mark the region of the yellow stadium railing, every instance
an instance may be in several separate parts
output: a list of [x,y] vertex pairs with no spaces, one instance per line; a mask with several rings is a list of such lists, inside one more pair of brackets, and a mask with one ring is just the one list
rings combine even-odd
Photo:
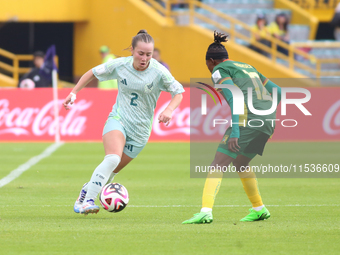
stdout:
[[306,11],[313,16],[318,18],[319,22],[323,22],[327,23],[331,21],[334,15],[335,10],[336,6],[340,3],[340,0],[275,0],[275,4],[278,1],[287,1],[296,5],[300,7]]
[[[295,48],[305,48],[309,49],[313,48],[332,49],[340,49],[340,42],[334,41],[309,41],[305,42],[295,42],[291,43],[291,46]],[[324,76],[340,76],[340,68],[339,69],[338,71],[326,71],[322,70],[321,65],[324,64],[338,64],[339,66],[340,67],[340,59],[338,58],[315,58],[315,61],[317,73],[317,77]]]
[[[0,48],[0,57],[4,58],[9,60],[12,64],[9,64],[4,62],[0,60],[0,87],[4,84],[8,86],[16,87],[19,81],[20,75],[23,74],[27,73],[32,69],[30,68],[24,67],[20,67],[23,61],[32,61],[33,59],[33,55],[26,55],[14,54],[10,52]],[[1,78],[7,80],[6,84],[1,82]],[[57,65],[58,65],[58,57],[56,56],[55,60]]]
[[29,61],[33,60],[33,55],[16,55],[10,52],[3,49],[0,49],[0,56],[2,57],[11,60],[8,62],[12,62],[12,65],[8,64],[4,62],[0,61],[0,70],[3,72],[0,72],[1,73],[9,78],[9,80],[12,80],[13,86],[17,86],[19,79],[19,75],[25,73],[29,72],[30,68],[24,68],[19,65],[21,61]]
[[321,0],[291,0],[291,1],[296,3],[297,4],[301,7],[305,9],[311,10],[318,9],[332,9],[334,10],[337,5],[340,1],[340,0],[327,0],[329,1]]
[[[303,70],[318,78],[321,76],[334,76],[339,75],[338,72],[326,71],[321,71],[321,63],[334,63],[329,59],[326,60],[317,58],[313,55],[307,53],[299,49],[304,47],[293,44],[288,44],[279,40],[269,34],[265,39],[271,43],[270,47],[254,40],[255,36],[250,26],[234,18],[215,9],[210,6],[196,0],[184,0],[179,2],[187,5],[190,7],[186,11],[176,12],[171,10],[171,5],[180,3],[175,0],[162,0],[163,5],[153,0],[144,0],[156,8],[157,5],[157,10],[163,15],[169,18],[179,15],[189,15],[190,24],[194,23],[196,18],[201,20],[217,28],[221,31],[224,31],[229,34],[229,38],[232,42],[236,39],[240,39],[260,49],[269,54],[272,62],[276,64],[278,57],[288,63],[288,68],[292,70],[298,68]],[[230,27],[227,27],[216,21],[211,19],[206,16],[195,11],[195,10],[199,8],[203,9],[230,23]],[[251,36],[247,36],[236,30],[236,26],[240,27],[245,30],[248,31]],[[283,54],[276,49],[279,46],[288,51],[288,55]],[[309,61],[310,65],[297,61],[296,58],[304,59]]]

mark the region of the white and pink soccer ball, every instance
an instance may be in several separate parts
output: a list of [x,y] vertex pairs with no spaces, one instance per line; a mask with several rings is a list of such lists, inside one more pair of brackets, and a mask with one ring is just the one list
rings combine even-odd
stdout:
[[99,197],[99,200],[101,204],[104,209],[110,212],[119,212],[123,210],[127,205],[129,201],[129,198],[127,189],[122,185],[118,183],[110,183],[106,185],[105,185],[102,190]]
[[31,89],[35,88],[35,82],[32,80],[27,78],[27,79],[22,80],[20,83],[19,87],[23,89]]

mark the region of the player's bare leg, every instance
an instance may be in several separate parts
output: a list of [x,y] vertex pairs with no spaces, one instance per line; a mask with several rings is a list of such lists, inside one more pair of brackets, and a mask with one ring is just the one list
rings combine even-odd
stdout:
[[109,178],[107,183],[112,183],[116,174],[118,174],[120,171],[121,170],[133,160],[134,159],[128,156],[124,153],[123,154],[121,160],[121,161],[115,170],[111,173],[110,178]]

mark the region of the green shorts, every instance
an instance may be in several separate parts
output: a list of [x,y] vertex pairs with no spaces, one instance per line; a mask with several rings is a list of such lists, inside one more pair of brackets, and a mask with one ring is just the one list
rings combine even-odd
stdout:
[[262,156],[265,145],[270,137],[270,136],[264,133],[249,127],[240,127],[240,137],[238,140],[238,144],[240,147],[238,152],[233,152],[228,149],[228,143],[229,139],[232,129],[230,128],[227,129],[223,138],[217,150],[218,151],[227,155],[235,159],[239,155],[243,155],[249,158],[254,158],[257,154]]
[[132,138],[127,135],[124,127],[121,122],[111,117],[109,117],[105,124],[102,135],[104,135],[109,132],[114,130],[118,130],[122,132],[126,140],[125,146],[123,152],[124,153],[131,158],[136,158],[138,154],[142,151],[146,144],[141,144],[137,142]]

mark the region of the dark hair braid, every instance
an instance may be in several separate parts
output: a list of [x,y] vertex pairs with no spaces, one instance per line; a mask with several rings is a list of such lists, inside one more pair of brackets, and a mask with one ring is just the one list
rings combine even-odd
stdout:
[[220,33],[215,30],[214,33],[214,41],[213,43],[209,45],[206,55],[206,60],[209,60],[210,58],[215,59],[227,59],[228,57],[228,53],[224,45],[222,45],[222,42],[226,42],[228,41],[227,38],[229,36],[222,33]]
[[218,44],[221,44],[222,42],[226,42],[228,41],[227,38],[229,36],[222,33],[220,33],[215,30],[214,33],[214,42]]

